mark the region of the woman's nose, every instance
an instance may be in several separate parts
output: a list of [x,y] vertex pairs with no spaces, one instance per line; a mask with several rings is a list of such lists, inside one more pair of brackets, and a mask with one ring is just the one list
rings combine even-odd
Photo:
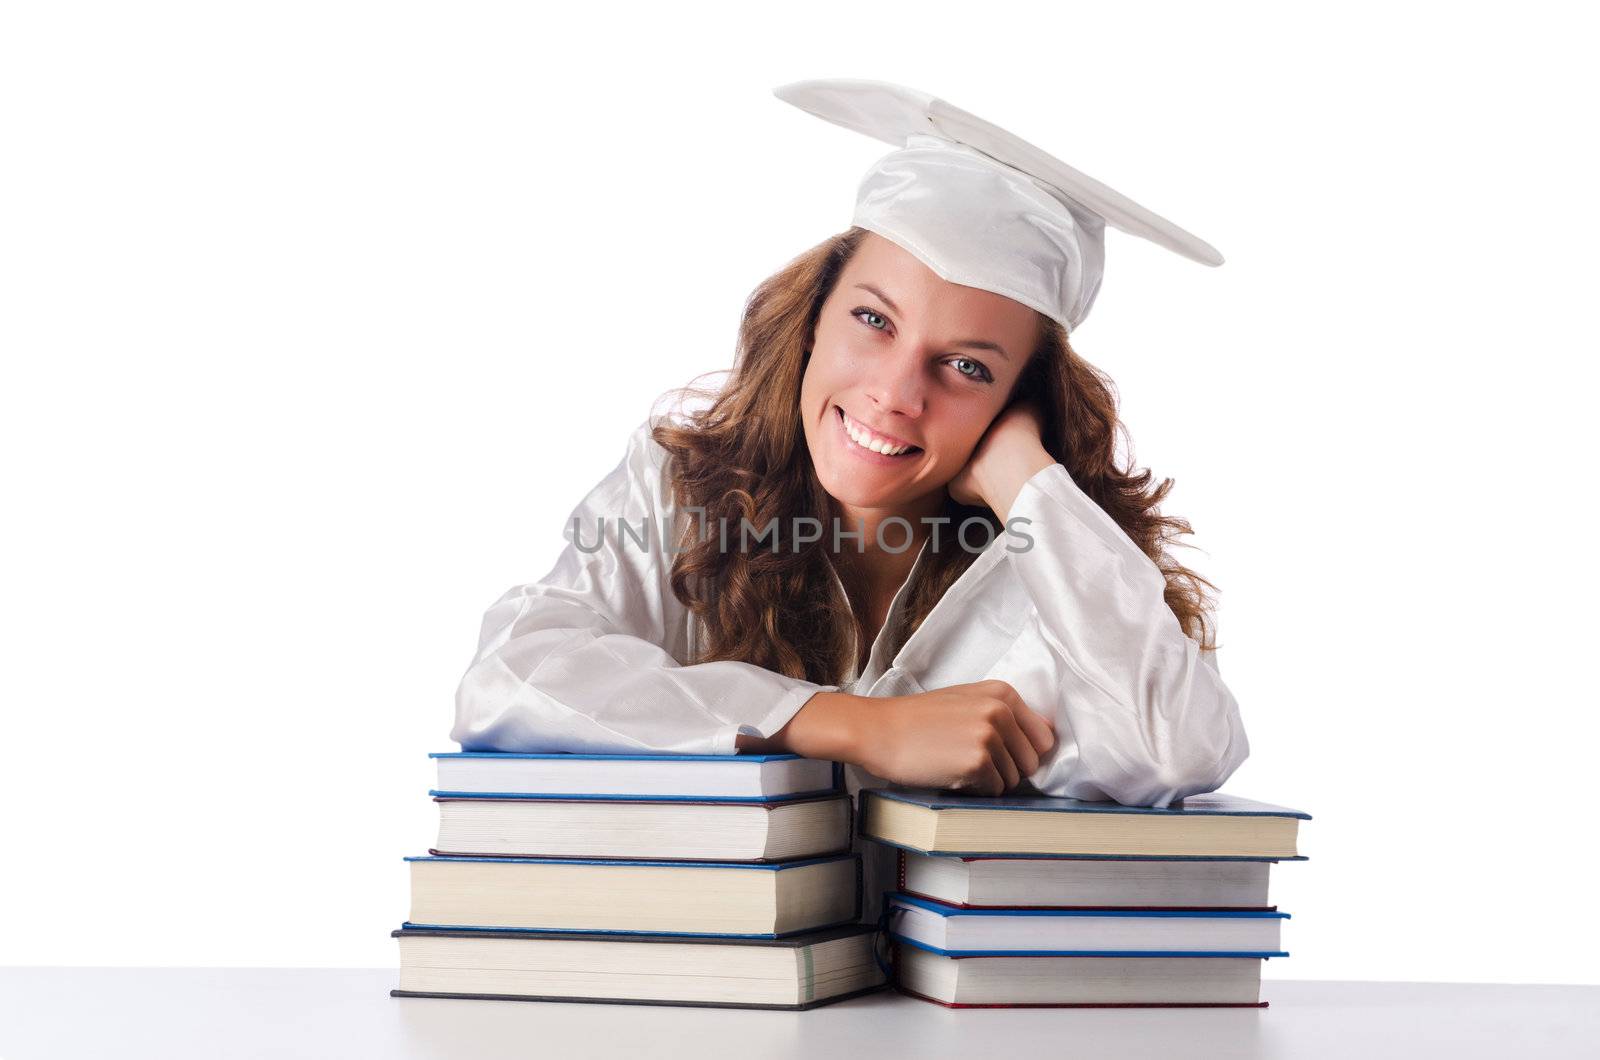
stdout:
[[899,414],[916,418],[924,409],[926,381],[923,374],[922,354],[915,350],[903,350],[878,362],[865,391],[870,400],[885,414]]

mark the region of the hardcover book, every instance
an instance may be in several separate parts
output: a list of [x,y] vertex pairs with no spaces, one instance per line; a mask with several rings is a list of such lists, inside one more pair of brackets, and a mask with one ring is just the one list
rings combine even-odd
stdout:
[[744,936],[782,936],[852,921],[860,915],[860,865],[855,854],[774,863],[462,857],[407,857],[411,867],[411,913],[404,927]]
[[946,956],[1122,957],[1127,956],[1217,957],[1286,957],[1280,946],[1280,924],[1289,915],[1272,911],[963,909],[905,895],[892,897],[888,919],[892,936]]
[[898,849],[899,891],[958,907],[1217,909],[1268,909],[1270,860],[1046,857],[979,857],[921,853]]
[[952,1007],[1267,1007],[1260,999],[1261,958],[1152,957],[948,957],[906,942],[894,945],[894,967],[898,989],[906,994]]
[[498,856],[769,861],[811,857],[850,850],[853,808],[849,795],[840,794],[755,801],[472,797],[436,797],[441,822],[434,854]]
[[864,835],[914,851],[975,855],[1048,855],[1091,857],[1161,857],[1298,859],[1296,844],[1298,823],[1310,815],[1295,810],[1218,793],[1193,796],[1170,808],[1131,807],[1109,802],[1093,802],[1041,795],[1002,797],[962,796],[929,789],[889,788],[863,789]]
[[634,755],[559,753],[451,752],[430,754],[437,766],[436,796],[483,795],[568,796],[669,799],[720,799],[758,801],[841,790],[843,768],[837,763],[786,754],[760,755]]
[[713,939],[670,936],[575,933],[468,932],[405,927],[391,934],[400,940],[400,985],[391,996],[705,1006],[801,1010],[860,996],[887,985],[873,954],[874,932],[866,926],[849,925],[777,939]]

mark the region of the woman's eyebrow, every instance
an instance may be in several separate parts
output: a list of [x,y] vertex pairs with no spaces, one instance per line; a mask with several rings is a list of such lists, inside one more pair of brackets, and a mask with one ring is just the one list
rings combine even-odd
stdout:
[[[980,348],[995,351],[1003,358],[1010,360],[1009,354],[999,345],[991,341],[970,339],[956,342],[952,346]],[[903,315],[892,299],[876,287],[865,283],[856,283],[856,287],[867,291],[875,296],[885,303],[892,312]]]
[[891,298],[876,287],[865,283],[859,283],[855,285],[858,288],[866,290],[874,295],[886,304],[892,312],[899,314],[900,310]]

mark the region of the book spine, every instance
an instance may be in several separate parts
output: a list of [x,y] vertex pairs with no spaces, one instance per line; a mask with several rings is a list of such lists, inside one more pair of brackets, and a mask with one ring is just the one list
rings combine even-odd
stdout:
[[873,958],[884,978],[886,984],[896,983],[896,966],[895,959],[897,944],[887,928],[887,916],[889,907],[886,896],[882,911],[871,938],[871,948]]
[[854,858],[855,871],[854,910],[851,919],[855,921],[859,921],[864,910],[863,896],[864,892],[864,857],[857,854]]
[[865,809],[867,798],[867,789],[863,788],[858,791],[852,821],[852,836],[859,835],[865,838],[867,834],[865,830]]

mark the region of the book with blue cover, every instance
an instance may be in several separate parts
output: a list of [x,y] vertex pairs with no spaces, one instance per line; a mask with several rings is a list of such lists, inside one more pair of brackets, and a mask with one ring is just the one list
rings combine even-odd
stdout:
[[768,861],[804,858],[848,851],[852,842],[853,804],[848,794],[840,793],[756,801],[570,797],[527,799],[499,797],[435,797],[441,820],[434,854],[497,856]]
[[986,1007],[1206,1007],[1267,1007],[1260,997],[1262,957],[1133,957],[1015,956],[950,957],[910,943],[896,941],[891,949],[896,988],[907,995],[953,1008]]
[[432,794],[443,797],[480,796],[536,798],[583,797],[587,798],[728,800],[757,802],[842,791],[842,767],[837,763],[789,754],[751,755],[705,755],[470,752],[431,753],[437,768],[437,785]]
[[884,989],[886,979],[874,954],[874,929],[861,925],[849,925],[774,939],[718,938],[620,934],[469,931],[407,927],[391,933],[400,943],[399,989],[391,990],[392,997],[416,997],[669,1005],[803,1010]]
[[1275,859],[1249,858],[1032,856],[1017,855],[981,856],[921,853],[897,848],[898,890],[956,907],[1212,909],[1269,910],[1269,874]]
[[407,857],[411,872],[411,910],[405,928],[768,937],[778,937],[858,920],[860,913],[860,861],[856,854],[768,863],[667,860],[612,860],[557,858]]
[[917,852],[983,856],[1009,856],[1299,859],[1296,845],[1299,820],[1311,819],[1308,813],[1219,793],[1193,796],[1168,808],[1136,807],[1040,795],[1000,797],[968,796],[928,789],[889,787],[862,790],[864,836]]
[[887,927],[894,938],[949,957],[1008,956],[1059,957],[1287,957],[1280,944],[1280,924],[1289,914],[1268,911],[1077,909],[964,909],[898,893],[891,898]]

